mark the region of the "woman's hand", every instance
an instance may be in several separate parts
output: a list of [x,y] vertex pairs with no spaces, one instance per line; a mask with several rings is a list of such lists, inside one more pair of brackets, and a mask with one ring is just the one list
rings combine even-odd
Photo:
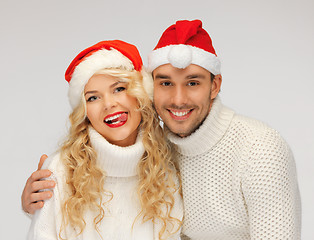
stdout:
[[[38,165],[38,169],[34,172],[31,175],[28,179],[25,186],[21,197],[22,207],[22,208],[26,213],[33,214],[35,213],[35,211],[43,207],[44,203],[43,199],[44,200],[48,199],[52,197],[52,191],[49,191],[46,189],[50,189],[54,187],[55,187],[55,182],[51,180],[40,180],[48,177],[52,174],[51,173],[48,169],[41,170],[41,168],[44,162],[48,157],[47,155],[42,155],[40,159],[40,161]],[[47,190],[47,191],[41,191],[39,190]]]

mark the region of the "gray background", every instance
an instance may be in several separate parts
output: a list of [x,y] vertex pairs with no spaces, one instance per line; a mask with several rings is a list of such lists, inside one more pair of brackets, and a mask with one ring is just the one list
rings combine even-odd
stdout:
[[67,83],[64,79],[64,73],[68,65],[78,52],[99,41],[109,39],[121,39],[133,43],[139,47],[145,63],[147,55],[155,45],[163,30],[179,19],[201,19],[205,28],[211,35],[217,52],[222,62],[223,82],[221,96],[224,103],[239,113],[262,120],[279,131],[292,148],[296,160],[303,212],[303,239],[314,239],[314,195],[313,191],[314,175],[314,125],[314,93],[314,2],[305,0],[291,1],[287,0],[267,1],[202,1],[162,0],[104,1],[96,0],[82,1],[74,0],[52,1],[38,0],[16,1],[0,1],[0,18],[1,114],[1,147],[0,156],[2,168],[0,176],[1,188],[0,209],[1,207],[0,239],[24,239],[31,221],[21,212],[20,197],[25,181],[35,169],[42,153],[50,154],[55,151],[65,133],[67,117],[70,110],[67,98]]

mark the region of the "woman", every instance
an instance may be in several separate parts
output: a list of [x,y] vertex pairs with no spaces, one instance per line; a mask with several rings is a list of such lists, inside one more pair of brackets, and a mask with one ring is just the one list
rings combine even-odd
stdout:
[[142,68],[142,60],[135,46],[118,40],[100,42],[82,51],[71,63],[66,72],[65,77],[69,84],[69,98],[73,111],[69,117],[71,125],[67,139],[62,146],[59,152],[45,161],[44,167],[53,172],[51,177],[57,184],[52,198],[46,201],[44,207],[34,215],[28,239],[168,239],[179,239],[179,231],[183,214],[182,203],[178,188],[178,183],[172,161],[171,150],[165,139],[163,132],[159,125],[158,118],[152,106],[151,100],[147,92],[151,92],[152,79]]

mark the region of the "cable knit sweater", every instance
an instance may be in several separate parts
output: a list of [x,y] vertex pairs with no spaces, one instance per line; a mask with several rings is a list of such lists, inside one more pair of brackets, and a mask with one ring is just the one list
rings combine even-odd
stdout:
[[[135,222],[133,229],[131,228],[134,221],[141,209],[136,189],[138,184],[137,167],[139,161],[144,152],[144,148],[140,136],[134,145],[127,147],[120,147],[109,143],[98,133],[90,127],[89,132],[91,143],[97,154],[97,162],[100,167],[105,170],[107,175],[104,188],[113,194],[113,199],[105,206],[105,216],[99,227],[102,239],[95,229],[93,221],[96,214],[89,210],[84,217],[86,223],[86,227],[81,235],[77,236],[77,232],[72,228],[68,226],[62,236],[68,239],[83,239],[94,240],[98,239],[111,240],[141,240],[158,239],[158,235],[161,225],[150,221],[143,223],[139,220]],[[59,239],[59,233],[62,219],[61,212],[61,207],[62,201],[67,195],[67,189],[65,177],[65,169],[60,159],[60,152],[45,161],[44,167],[52,171],[52,179],[56,181],[56,186],[53,191],[53,197],[45,202],[44,207],[33,216],[30,230],[28,236],[28,240],[54,240]],[[175,205],[171,215],[182,220],[183,212],[182,199],[177,191],[175,194]],[[171,239],[180,239],[178,231]]]
[[169,139],[178,146],[179,158],[179,167],[181,173],[185,214],[182,232],[191,239],[226,240],[267,239],[281,240],[300,239],[301,214],[299,193],[294,159],[289,147],[277,132],[259,121],[238,115],[228,108],[222,105],[221,101],[218,96],[214,102],[209,115],[197,131],[185,138],[180,138],[170,133]]

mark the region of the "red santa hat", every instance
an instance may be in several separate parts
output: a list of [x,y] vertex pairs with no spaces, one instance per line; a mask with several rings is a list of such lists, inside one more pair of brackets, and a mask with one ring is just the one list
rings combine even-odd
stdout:
[[202,28],[202,22],[199,20],[187,21],[189,20],[181,20],[183,21],[178,21],[173,25],[166,29],[162,35],[157,45],[149,55],[148,60],[148,70],[151,71],[162,65],[170,63],[174,67],[183,69],[192,64],[194,64],[202,67],[215,75],[220,74],[220,61],[217,56],[210,37],[208,33]]
[[99,70],[107,68],[115,68],[124,69],[130,71],[135,70],[141,72],[143,77],[143,85],[149,96],[152,96],[152,81],[151,74],[147,73],[143,67],[143,63],[137,48],[133,45],[120,40],[112,40],[110,41],[102,41],[80,52],[72,61],[65,73],[65,78],[69,83],[68,95],[71,106],[73,109],[78,106],[82,98],[85,86],[90,78]]

